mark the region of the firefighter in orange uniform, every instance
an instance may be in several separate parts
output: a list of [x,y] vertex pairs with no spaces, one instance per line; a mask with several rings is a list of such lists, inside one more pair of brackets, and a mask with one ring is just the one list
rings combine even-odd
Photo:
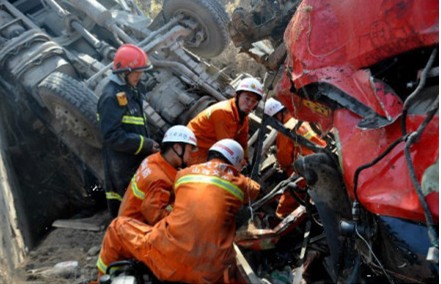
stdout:
[[104,237],[97,266],[101,276],[106,270],[108,265],[115,261],[132,258],[142,261],[161,281],[175,281],[191,283],[204,283],[227,282],[235,269],[235,253],[233,245],[236,230],[235,217],[237,212],[242,205],[257,197],[260,189],[260,185],[239,173],[244,155],[242,147],[235,141],[231,139],[223,139],[214,144],[209,150],[208,157],[208,162],[191,166],[178,172],[175,185],[176,198],[172,212],[153,227],[132,218],[118,217],[109,226]]
[[161,152],[153,154],[144,159],[131,181],[126,191],[119,210],[119,216],[124,216],[131,217],[151,225],[153,225],[163,218],[168,215],[171,210],[174,199],[173,185],[178,169],[186,167],[191,153],[197,148],[197,143],[195,135],[188,127],[180,125],[176,125],[167,130],[163,138],[162,143]]
[[[313,151],[296,143],[288,137],[279,132],[276,139],[276,158],[281,169],[285,172],[287,177],[291,176],[294,172],[293,165],[294,161],[300,156],[305,156],[314,153]],[[278,101],[270,97],[265,103],[264,113],[269,116],[274,117],[283,124],[287,128],[293,130],[297,123],[297,120],[292,117],[284,106]],[[294,209],[298,207],[298,204],[287,190],[281,197],[276,211],[276,215],[282,218],[293,211]],[[319,137],[311,128],[309,125],[303,124],[295,130],[297,134],[302,136],[319,146],[324,147],[326,146],[326,142]]]
[[208,150],[214,143],[222,139],[227,138],[233,139],[240,143],[245,153],[245,160],[248,161],[248,147],[249,113],[253,111],[263,96],[263,86],[256,78],[245,78],[239,84],[236,89],[236,94],[234,98],[224,101],[219,102],[209,107],[201,112],[186,125],[195,133],[198,140],[198,151],[192,153],[191,164],[206,162]]

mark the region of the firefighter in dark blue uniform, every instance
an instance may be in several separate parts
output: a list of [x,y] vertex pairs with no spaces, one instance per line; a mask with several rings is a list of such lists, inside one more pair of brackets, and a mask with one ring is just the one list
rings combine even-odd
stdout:
[[103,157],[105,176],[105,190],[109,210],[112,217],[117,217],[119,207],[126,188],[139,165],[146,156],[159,150],[159,144],[150,138],[142,106],[143,96],[138,86],[142,73],[150,68],[147,54],[140,48],[131,44],[122,44],[115,54],[113,65],[113,72],[99,99],[97,109],[100,128],[103,141]]

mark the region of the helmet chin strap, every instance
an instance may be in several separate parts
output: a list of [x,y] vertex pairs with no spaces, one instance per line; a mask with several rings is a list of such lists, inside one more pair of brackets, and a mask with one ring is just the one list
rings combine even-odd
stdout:
[[117,73],[118,76],[122,79],[123,79],[123,80],[127,86],[132,86],[129,83],[128,79],[128,75],[131,73],[127,72],[120,72],[122,73]]
[[240,93],[235,95],[237,96],[236,97],[235,102],[238,112],[240,120],[240,123],[243,123],[244,120],[247,115],[247,114],[240,109],[239,102],[239,97]]
[[180,154],[176,151],[174,147],[172,147],[172,149],[179,158],[180,158],[181,162],[179,168],[182,168],[180,169],[187,167],[187,163],[185,163],[183,158],[185,153],[185,144],[183,143],[179,143],[177,144],[181,145],[182,151]]

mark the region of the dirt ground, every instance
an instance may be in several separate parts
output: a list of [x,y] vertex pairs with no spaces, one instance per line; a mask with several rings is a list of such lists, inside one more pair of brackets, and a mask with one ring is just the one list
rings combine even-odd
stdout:
[[[106,211],[101,211],[92,217],[84,219],[72,220],[67,220],[73,228],[54,227],[41,242],[37,247],[29,252],[26,259],[16,272],[13,283],[89,283],[89,281],[97,277],[96,263],[100,247],[101,241],[110,218]],[[54,267],[57,264],[64,267],[61,269]],[[67,227],[69,223],[59,224]]]

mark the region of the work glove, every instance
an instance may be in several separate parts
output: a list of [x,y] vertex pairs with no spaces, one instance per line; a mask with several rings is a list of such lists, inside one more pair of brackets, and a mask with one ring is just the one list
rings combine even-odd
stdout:
[[143,151],[147,153],[147,155],[149,155],[156,152],[160,151],[160,146],[155,140],[148,138],[147,137],[144,141],[143,147]]

